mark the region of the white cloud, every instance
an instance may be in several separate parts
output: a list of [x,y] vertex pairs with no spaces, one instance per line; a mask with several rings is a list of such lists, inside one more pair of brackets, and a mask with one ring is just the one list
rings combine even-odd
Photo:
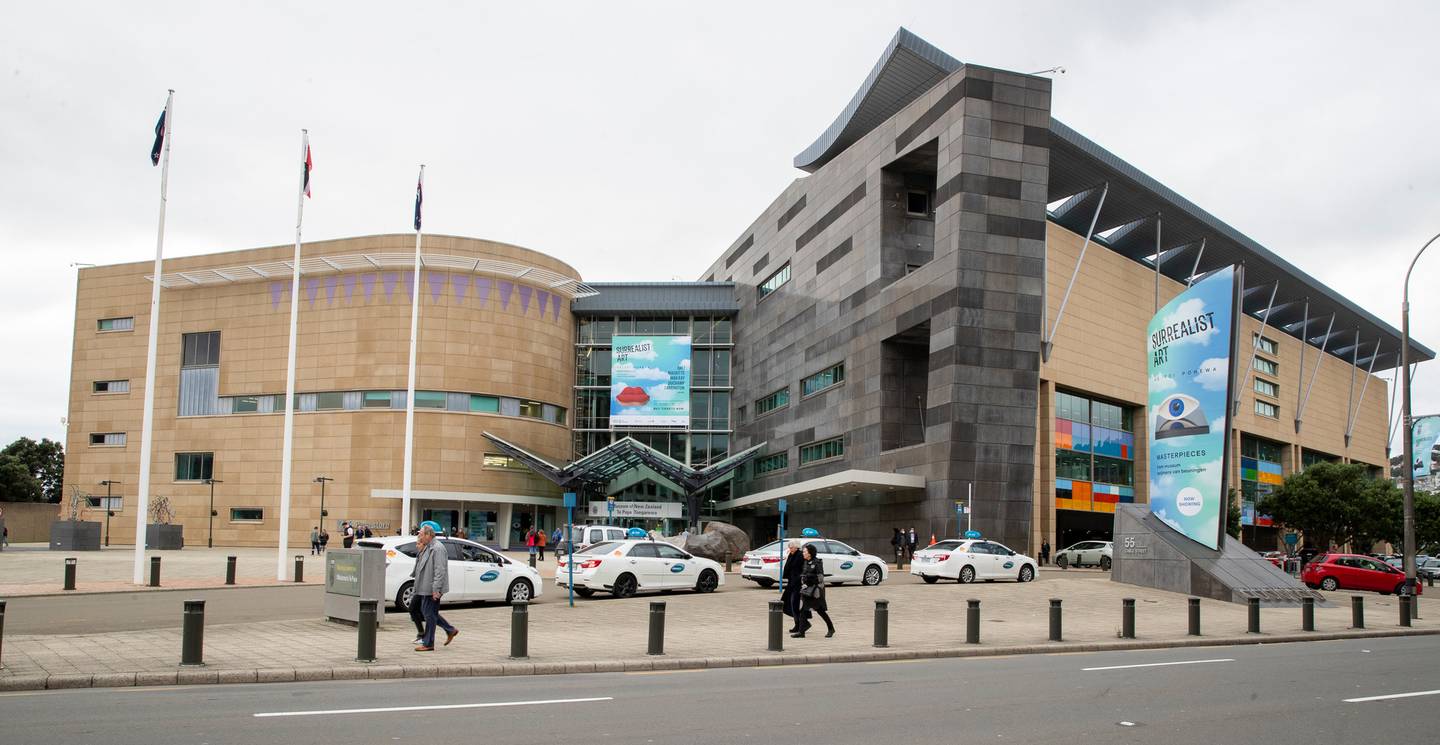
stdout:
[[1178,386],[1178,384],[1174,379],[1167,376],[1159,375],[1155,375],[1150,378],[1149,390],[1159,392],[1170,390]]
[[[1199,298],[1192,298],[1177,305],[1172,313],[1165,316],[1162,322],[1165,326],[1190,322],[1207,311],[1205,302]],[[1187,344],[1203,344],[1208,343],[1212,336],[1219,331],[1214,325],[1202,331],[1183,336],[1170,343],[1173,348]]]
[[639,367],[624,375],[631,384],[637,384],[647,381],[669,381],[670,375],[664,371],[653,367]]
[[1224,392],[1228,384],[1228,366],[1224,358],[1209,358],[1200,364],[1201,372],[1195,376],[1195,381],[1206,390]]

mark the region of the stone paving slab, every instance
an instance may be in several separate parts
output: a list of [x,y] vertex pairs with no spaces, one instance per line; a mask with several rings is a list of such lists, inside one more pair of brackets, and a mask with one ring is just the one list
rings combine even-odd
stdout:
[[[86,686],[167,685],[186,683],[303,681],[332,679],[551,674],[902,659],[1313,640],[1386,635],[1440,633],[1440,609],[1431,612],[1426,598],[1413,628],[1399,628],[1397,598],[1364,593],[1367,630],[1350,631],[1350,593],[1329,593],[1330,602],[1315,609],[1316,632],[1302,633],[1299,607],[1268,607],[1261,610],[1261,635],[1247,634],[1247,608],[1208,600],[1202,602],[1202,637],[1188,637],[1186,596],[1113,583],[1105,573],[1043,571],[1035,583],[926,584],[899,572],[879,587],[831,587],[827,596],[838,634],[826,640],[822,624],[805,639],[784,638],[784,652],[767,652],[767,604],[778,595],[729,575],[724,591],[708,595],[686,593],[581,600],[571,609],[551,584],[545,602],[529,608],[529,659],[509,659],[511,610],[503,606],[447,608],[444,615],[462,631],[453,644],[429,653],[413,652],[413,628],[404,614],[390,614],[377,636],[377,664],[355,663],[357,630],[320,619],[233,624],[211,617],[205,632],[205,668],[180,668],[181,629],[163,629],[82,635],[15,635],[4,638],[0,690]],[[665,656],[646,656],[650,602],[666,602]],[[872,647],[874,600],[889,600],[889,647]],[[966,599],[981,599],[981,645],[964,645]],[[1119,640],[1122,598],[1137,599],[1137,640]],[[1048,642],[1049,598],[1064,599],[1064,642]]]

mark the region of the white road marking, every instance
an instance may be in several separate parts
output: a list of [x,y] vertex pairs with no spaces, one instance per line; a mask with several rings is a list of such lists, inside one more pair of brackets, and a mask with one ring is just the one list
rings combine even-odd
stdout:
[[252,716],[257,718],[378,713],[485,708],[574,703],[596,702],[613,700],[613,697],[586,698],[500,702],[446,705],[435,705],[350,709],[273,712],[257,713]]
[[1082,671],[1102,671],[1124,669],[1157,667],[1166,666],[1199,664],[1229,662],[1235,662],[1233,658],[1194,660],[1154,663],[1109,666],[1082,668]]
[[1440,690],[1423,691],[1366,697],[1345,699],[1343,701],[1347,703],[1356,703],[1405,698],[1434,695],[1440,695]]

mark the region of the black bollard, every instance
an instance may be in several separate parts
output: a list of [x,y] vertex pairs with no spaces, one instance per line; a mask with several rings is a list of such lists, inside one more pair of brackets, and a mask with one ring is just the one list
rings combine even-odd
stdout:
[[1419,590],[1419,580],[1417,579],[1415,585],[1414,591],[1409,595],[1411,602],[1410,606],[1411,608],[1411,619],[1419,619],[1419,604],[1420,598],[1418,594]]
[[1357,629],[1365,629],[1363,597],[1358,595],[1354,595],[1351,602],[1352,616],[1352,628]]
[[1427,585],[1432,588],[1434,587],[1434,575],[1430,575],[1426,577]]
[[1049,610],[1049,640],[1055,642],[1062,641],[1062,599],[1052,598],[1049,601],[1050,605]]
[[536,568],[536,553],[532,552],[529,555],[529,565],[531,569]]
[[528,602],[518,601],[512,605],[512,632],[510,658],[515,659],[528,659]]
[[1248,626],[1247,633],[1260,634],[1260,602],[1259,598],[1253,597],[1247,598],[1248,618]]
[[3,638],[4,620],[6,605],[6,600],[0,600],[0,669],[3,669]]
[[378,614],[378,601],[373,599],[362,599],[359,603],[357,650],[356,661],[366,663],[375,662],[377,658],[376,651],[376,630]]
[[728,551],[725,555],[725,573],[728,574],[732,572],[733,570],[732,558]]
[[150,564],[150,573],[149,586],[154,587],[160,587],[160,577],[161,557],[157,556],[152,556]]
[[888,646],[888,600],[878,599],[875,601],[874,620],[874,637],[873,646],[883,648]]
[[1188,600],[1188,605],[1189,627],[1188,634],[1192,636],[1201,636],[1200,598],[1191,596]]
[[236,581],[237,556],[229,556],[227,559],[226,574],[225,585],[235,585]]
[[296,555],[294,563],[294,583],[303,583],[303,555]]
[[1408,595],[1401,595],[1399,598],[1399,614],[1400,626],[1409,628],[1412,624],[1411,608],[1412,598]]
[[1131,639],[1135,638],[1135,598],[1124,598],[1122,601],[1122,638]]
[[662,601],[651,601],[650,606],[648,647],[647,655],[663,655],[666,603]]
[[966,644],[980,644],[980,599],[969,599],[967,602],[967,616],[966,639]]
[[76,589],[76,573],[78,560],[75,558],[66,558],[64,561],[64,581],[63,590],[72,591]]
[[1314,598],[1307,596],[1302,598],[1302,631],[1311,632],[1315,631],[1314,616]]
[[182,666],[203,666],[203,643],[205,608],[205,600],[186,600],[183,604],[182,629]]
[[770,600],[768,604],[768,643],[767,650],[773,652],[783,651],[783,603],[778,600]]

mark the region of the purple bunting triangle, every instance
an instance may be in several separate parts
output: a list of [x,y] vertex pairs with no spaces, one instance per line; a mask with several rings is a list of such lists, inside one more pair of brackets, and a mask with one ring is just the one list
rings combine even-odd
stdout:
[[345,303],[353,302],[353,297],[358,279],[358,275],[352,274],[343,275],[342,282],[345,293]]
[[307,300],[313,309],[315,299],[319,286],[319,279],[311,279],[307,281],[305,291]]
[[550,293],[544,290],[537,290],[537,296],[540,316],[542,320],[546,315],[550,298]]
[[497,289],[499,293],[502,309],[507,310],[511,295],[514,287],[514,283],[506,280],[497,280]]
[[528,285],[522,284],[518,287],[522,310],[522,315],[527,314],[534,288]]
[[561,297],[557,293],[554,297],[552,316],[552,321],[558,321],[559,314],[561,309]]
[[490,278],[482,277],[475,277],[474,280],[477,296],[480,306],[485,307],[488,303],[492,283]]
[[391,301],[399,278],[396,272],[386,272],[383,276],[383,280],[384,290],[387,302]]
[[285,285],[281,282],[272,282],[270,286],[270,298],[273,310],[277,309],[281,301]]
[[406,294],[407,298],[413,299],[415,275],[414,271],[406,271],[402,277],[403,288]]
[[361,276],[364,299],[367,304],[371,301],[374,291],[378,275],[373,273],[367,273]]
[[429,285],[432,302],[438,302],[438,299],[441,294],[448,275],[435,272],[427,272],[426,277]]
[[334,300],[339,281],[339,275],[328,275],[325,280],[325,293],[327,306],[332,305]]
[[463,304],[470,280],[470,276],[461,274],[451,276],[451,283],[456,301]]

